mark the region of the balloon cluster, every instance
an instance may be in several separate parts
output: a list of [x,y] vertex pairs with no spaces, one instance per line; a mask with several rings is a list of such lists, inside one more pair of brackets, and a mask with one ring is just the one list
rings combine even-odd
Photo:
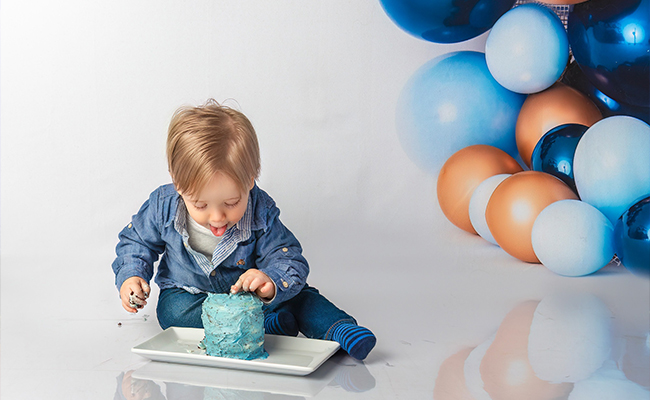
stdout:
[[[396,24],[414,36],[437,43],[454,43],[474,37],[489,30],[484,53],[465,51],[444,54],[424,64],[408,81],[397,103],[397,127],[402,146],[413,161],[424,170],[438,175],[437,193],[441,210],[453,224],[500,246],[507,253],[523,261],[542,264],[560,275],[577,276],[593,273],[609,263],[615,254],[630,271],[650,274],[650,124],[650,0],[630,0],[544,1],[550,4],[574,4],[568,14],[567,29],[550,6],[534,3],[512,7],[514,0],[432,0],[425,6],[416,0],[381,0],[383,7]],[[576,59],[569,63],[570,49]]]

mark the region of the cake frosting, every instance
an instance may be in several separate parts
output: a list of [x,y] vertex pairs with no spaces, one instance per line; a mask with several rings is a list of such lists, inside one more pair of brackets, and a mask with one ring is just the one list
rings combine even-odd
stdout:
[[206,350],[206,354],[210,356],[224,357],[248,360],[265,358],[269,355],[264,349],[264,336],[262,302],[259,298],[250,293],[245,292],[236,294],[209,294],[202,306],[202,319],[205,335],[202,344]]

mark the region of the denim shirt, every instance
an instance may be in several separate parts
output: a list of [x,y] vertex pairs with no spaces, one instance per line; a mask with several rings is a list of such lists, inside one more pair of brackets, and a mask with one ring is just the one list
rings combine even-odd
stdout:
[[119,242],[116,247],[117,257],[112,265],[116,278],[116,285],[119,290],[126,279],[137,275],[149,283],[153,276],[154,264],[162,253],[155,281],[161,289],[174,288],[183,288],[191,292],[227,293],[242,273],[251,268],[262,270],[276,284],[276,295],[271,304],[279,304],[298,294],[305,284],[309,269],[307,261],[302,255],[302,249],[297,239],[279,220],[280,211],[271,197],[256,185],[251,189],[246,212],[239,222],[227,230],[214,252],[211,261],[205,255],[202,263],[197,262],[197,253],[189,246],[185,220],[188,216],[182,199],[171,183],[155,190],[126,227],[119,233]]

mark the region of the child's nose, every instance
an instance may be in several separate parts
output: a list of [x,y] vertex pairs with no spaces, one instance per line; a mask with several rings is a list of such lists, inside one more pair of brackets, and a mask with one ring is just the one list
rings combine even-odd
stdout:
[[213,211],[210,216],[210,218],[211,222],[215,222],[216,223],[225,221],[226,217],[225,213],[220,210],[213,210]]

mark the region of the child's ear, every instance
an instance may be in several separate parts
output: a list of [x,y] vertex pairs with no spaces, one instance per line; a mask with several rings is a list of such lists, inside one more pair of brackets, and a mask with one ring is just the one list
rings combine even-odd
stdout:
[[252,190],[255,185],[255,177],[251,178],[251,185],[249,189],[249,191]]

